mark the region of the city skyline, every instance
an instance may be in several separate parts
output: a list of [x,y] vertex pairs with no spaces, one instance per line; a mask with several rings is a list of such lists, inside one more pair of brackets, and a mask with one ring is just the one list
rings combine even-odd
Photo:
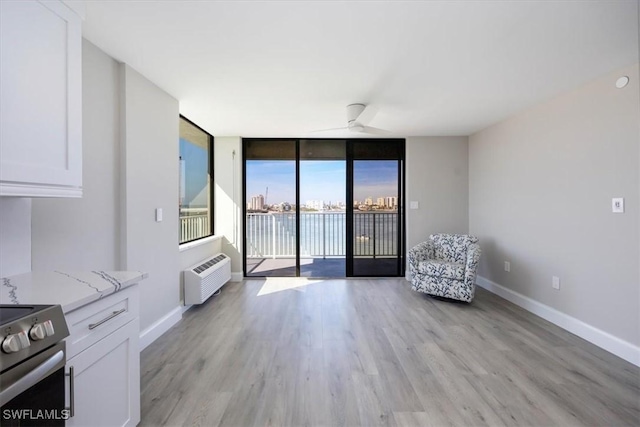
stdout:
[[[247,160],[246,169],[246,197],[245,204],[250,203],[252,197],[263,195],[268,205],[273,205],[285,202],[295,205],[295,161]],[[302,205],[309,200],[320,200],[327,202],[346,204],[346,161],[300,161],[300,200]],[[354,200],[362,201],[371,197],[375,202],[379,198],[397,197],[397,180],[398,166],[396,161],[354,161]],[[266,190],[268,186],[268,196]]]
[[[266,208],[278,210],[290,210],[291,206],[296,206],[288,202],[283,202],[266,205],[264,195],[260,194],[248,197],[246,204],[247,210],[254,211],[262,210]],[[368,197],[362,201],[354,200],[354,207],[366,206],[379,207],[390,209],[396,209],[398,205],[397,196],[389,196],[385,197],[377,197],[375,204],[372,197]],[[308,200],[300,203],[301,208],[320,211],[326,209],[338,208],[339,209],[346,209],[347,204],[341,201],[312,200]]]

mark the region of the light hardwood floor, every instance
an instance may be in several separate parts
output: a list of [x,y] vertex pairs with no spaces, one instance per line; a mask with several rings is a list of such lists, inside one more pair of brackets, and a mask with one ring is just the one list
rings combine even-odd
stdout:
[[472,305],[440,301],[412,291],[405,279],[335,279],[331,280],[271,279],[226,284],[221,294],[185,313],[184,320],[142,352],[141,425],[262,426],[356,426],[360,425],[435,426],[509,426],[640,425],[640,369],[480,288]]

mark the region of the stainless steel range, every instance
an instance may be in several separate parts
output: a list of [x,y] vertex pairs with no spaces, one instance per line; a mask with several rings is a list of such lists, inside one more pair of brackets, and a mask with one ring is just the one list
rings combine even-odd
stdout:
[[66,360],[64,338],[70,334],[60,305],[0,305],[0,425],[5,426],[64,426],[65,420],[70,414],[65,408],[65,378],[64,367]]

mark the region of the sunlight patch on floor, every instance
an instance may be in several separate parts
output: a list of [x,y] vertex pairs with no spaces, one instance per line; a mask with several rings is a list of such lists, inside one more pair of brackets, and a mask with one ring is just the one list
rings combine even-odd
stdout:
[[282,291],[293,290],[305,292],[307,286],[324,281],[325,280],[317,280],[302,278],[265,278],[265,282],[259,291],[257,295],[258,296],[266,295]]

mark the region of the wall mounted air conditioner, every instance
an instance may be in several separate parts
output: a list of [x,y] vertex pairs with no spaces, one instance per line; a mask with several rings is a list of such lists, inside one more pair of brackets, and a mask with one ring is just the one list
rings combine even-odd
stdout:
[[200,304],[204,302],[227,282],[231,279],[231,265],[230,258],[224,254],[220,253],[201,261],[183,272],[184,282],[185,305],[196,304]]

